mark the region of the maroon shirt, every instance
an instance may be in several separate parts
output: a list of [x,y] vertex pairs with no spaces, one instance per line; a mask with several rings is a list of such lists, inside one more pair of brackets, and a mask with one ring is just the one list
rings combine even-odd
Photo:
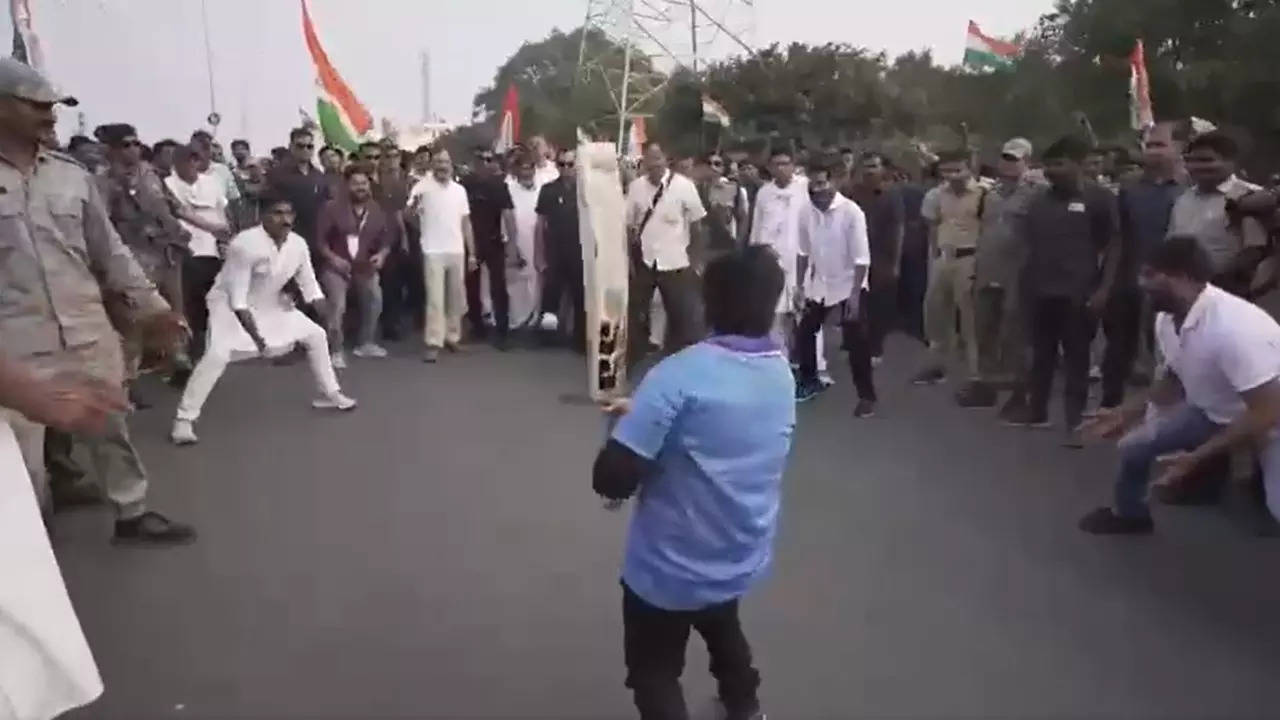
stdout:
[[[371,198],[364,206],[364,216],[357,213],[347,198],[328,201],[320,211],[317,227],[318,244],[336,256],[350,262],[356,271],[365,274],[373,271],[369,259],[390,246],[394,238],[393,227],[386,214],[376,201]],[[358,234],[359,246],[355,257],[351,256],[348,243],[348,235]]]

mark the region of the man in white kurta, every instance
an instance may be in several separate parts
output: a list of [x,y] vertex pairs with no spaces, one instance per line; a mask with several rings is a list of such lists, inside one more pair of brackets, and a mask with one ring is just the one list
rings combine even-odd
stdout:
[[510,299],[510,325],[512,329],[530,327],[538,318],[540,307],[540,293],[538,272],[533,262],[535,247],[535,236],[538,218],[536,210],[541,185],[537,180],[531,158],[518,156],[512,174],[506,181],[513,205],[514,227],[514,237],[507,240],[515,262],[509,263],[506,272],[508,292]]
[[286,354],[299,342],[304,346],[320,395],[312,404],[317,409],[351,410],[357,403],[342,394],[329,355],[326,331],[296,308],[285,292],[286,283],[295,281],[304,301],[313,305],[324,300],[310,260],[310,253],[305,241],[292,232],[294,213],[288,200],[268,200],[263,206],[263,224],[240,233],[229,244],[225,263],[207,297],[210,318],[206,352],[194,370],[179,405],[171,438],[177,445],[197,442],[193,427],[210,392],[231,361],[255,357],[276,357]]

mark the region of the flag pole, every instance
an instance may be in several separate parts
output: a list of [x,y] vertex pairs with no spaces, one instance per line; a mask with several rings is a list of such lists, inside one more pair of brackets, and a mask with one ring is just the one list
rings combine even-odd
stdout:
[[[209,116],[211,120],[217,116],[217,109],[215,89],[214,68],[209,29],[207,7],[207,0],[201,0],[202,29],[205,48],[209,94],[210,112]],[[218,122],[210,122],[213,127],[212,132],[216,135]]]

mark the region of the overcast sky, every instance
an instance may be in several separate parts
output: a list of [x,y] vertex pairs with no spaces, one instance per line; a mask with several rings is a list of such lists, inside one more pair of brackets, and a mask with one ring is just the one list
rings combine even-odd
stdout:
[[[567,31],[581,25],[588,0],[311,0],[313,19],[332,61],[373,115],[405,123],[421,120],[420,52],[430,51],[432,110],[452,122],[468,121],[474,92],[491,82],[495,70],[522,42],[540,39],[556,26]],[[37,32],[44,43],[48,71],[61,86],[78,96],[89,127],[105,122],[132,121],[149,142],[169,135],[183,139],[210,113],[210,97],[200,0],[30,0]],[[314,73],[302,39],[299,0],[206,0],[221,139],[248,136],[259,154],[284,141],[288,128],[299,123],[298,108],[314,109]],[[990,34],[1007,35],[1030,26],[1053,0],[754,0],[755,8],[732,11],[727,19],[756,46],[777,42],[845,42],[893,53],[929,47],[942,62],[957,62],[962,53],[966,23],[972,17]],[[77,111],[64,109],[60,133],[64,138],[75,130]],[[718,15],[735,0],[704,0],[704,5]],[[12,29],[6,12],[0,20],[0,37],[9,38]],[[716,53],[729,46],[723,36],[711,47]]]

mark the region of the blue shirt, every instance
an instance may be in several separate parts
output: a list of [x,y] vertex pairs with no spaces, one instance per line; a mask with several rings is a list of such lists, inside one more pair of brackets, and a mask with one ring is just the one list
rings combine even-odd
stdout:
[[769,567],[780,505],[780,487],[795,422],[794,381],[787,361],[779,349],[757,339],[723,337],[706,340],[668,358],[650,371],[632,398],[631,410],[614,427],[612,438],[641,456],[656,461],[658,471],[642,480],[630,526],[622,574],[626,586],[651,605],[668,610],[694,610],[741,597]]

